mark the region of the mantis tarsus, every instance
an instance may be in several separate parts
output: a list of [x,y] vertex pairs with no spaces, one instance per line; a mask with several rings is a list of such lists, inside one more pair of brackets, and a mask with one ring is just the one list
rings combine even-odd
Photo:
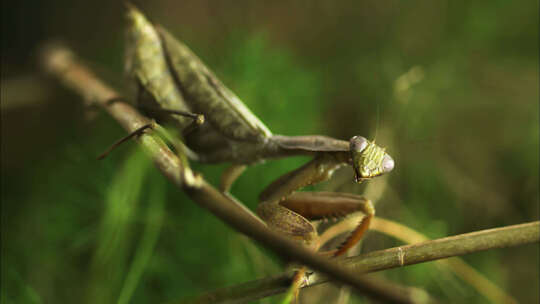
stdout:
[[[329,179],[337,168],[346,165],[352,166],[357,183],[391,171],[395,161],[380,147],[361,136],[354,136],[348,142],[324,136],[289,136],[275,135],[228,89],[211,72],[189,49],[161,27],[152,25],[137,9],[129,6],[127,15],[130,23],[128,33],[127,69],[140,87],[139,103],[149,115],[159,120],[171,123],[180,130],[185,143],[192,152],[188,154],[193,160],[210,163],[230,162],[234,165],[223,174],[221,190],[227,192],[246,166],[268,159],[300,155],[313,155],[314,159],[301,167],[282,176],[271,184],[261,193],[257,213],[269,227],[300,241],[316,250],[320,246],[317,233],[310,220],[346,215],[355,212],[362,212],[366,215],[349,237],[332,255],[337,256],[344,253],[362,238],[375,211],[370,201],[358,195],[328,192],[294,192],[300,188]],[[184,113],[201,113],[207,121],[203,124],[195,122],[193,114]],[[184,115],[173,115],[172,111]]]

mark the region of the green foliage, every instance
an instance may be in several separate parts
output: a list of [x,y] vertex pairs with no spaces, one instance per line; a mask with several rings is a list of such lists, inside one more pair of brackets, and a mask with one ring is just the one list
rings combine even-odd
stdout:
[[[243,4],[253,10],[251,18],[241,6],[220,10],[221,18],[209,18],[203,4],[174,6],[159,14],[159,5],[149,11],[155,20],[191,33],[194,48],[216,73],[274,133],[292,135],[321,134],[345,138],[358,134],[376,138],[396,160],[396,168],[389,177],[387,191],[377,203],[377,215],[399,222],[433,238],[538,219],[538,16],[535,2],[450,2],[414,1],[399,3],[330,2],[307,8],[292,4]],[[280,268],[267,253],[191,202],[183,193],[165,180],[133,143],[127,143],[101,163],[94,158],[124,133],[105,113],[90,122],[82,122],[83,110],[80,96],[63,94],[50,97],[46,106],[2,112],[2,267],[1,303],[154,303],[180,299],[276,273]],[[121,25],[117,23],[121,8],[111,8],[112,19],[78,21],[89,14],[71,8],[66,12],[59,9],[67,3],[51,1],[54,18],[24,18],[25,27],[41,27],[43,23],[63,30],[46,34],[70,38],[106,80],[121,83]],[[538,303],[538,245],[467,255],[466,261],[522,303]],[[384,272],[383,276],[392,281],[423,288],[443,302],[487,303],[486,299],[458,278],[428,263]],[[248,169],[233,187],[232,193],[253,210],[261,190],[275,178],[307,161],[303,157],[261,163]],[[216,186],[225,165],[191,164]],[[33,37],[14,31],[5,38],[13,50],[5,54],[25,54],[19,61],[28,61],[28,44],[17,44],[13,37]],[[363,244],[364,250],[374,250],[398,244],[372,233]],[[347,183],[335,187],[359,189],[347,175]],[[104,11],[105,2],[98,2],[96,10]],[[19,11],[36,15],[31,7]],[[70,23],[82,22],[71,29],[64,29]],[[167,21],[173,11],[181,15]],[[50,87],[64,93],[65,88]]]

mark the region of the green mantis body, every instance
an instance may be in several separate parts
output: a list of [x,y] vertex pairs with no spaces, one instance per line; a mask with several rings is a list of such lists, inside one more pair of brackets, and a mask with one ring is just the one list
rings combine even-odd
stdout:
[[224,174],[222,189],[225,193],[245,166],[269,159],[299,155],[313,155],[314,159],[301,167],[284,175],[271,184],[261,193],[257,213],[269,227],[317,249],[319,245],[315,228],[310,221],[327,217],[345,215],[354,212],[362,212],[366,215],[348,239],[333,255],[341,255],[361,238],[374,214],[373,207],[368,199],[351,194],[324,192],[294,192],[300,188],[329,179],[338,167],[349,165],[353,167],[356,183],[392,171],[394,162],[384,149],[362,137],[356,136],[347,141],[339,140],[324,136],[289,136],[275,135],[228,89],[212,73],[187,47],[162,28],[153,26],[136,8],[128,7],[129,28],[128,33],[128,70],[142,90],[140,103],[148,108],[202,113],[207,122],[188,132],[184,132],[191,122],[191,118],[171,114],[164,111],[147,111],[149,115],[173,124],[181,131],[186,145],[193,151],[191,159],[207,163],[230,162],[236,165]]

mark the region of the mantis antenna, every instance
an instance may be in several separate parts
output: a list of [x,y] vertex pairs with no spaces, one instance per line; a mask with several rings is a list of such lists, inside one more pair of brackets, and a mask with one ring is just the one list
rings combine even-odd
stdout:
[[380,106],[378,102],[377,101],[376,114],[376,126],[375,133],[374,137],[373,142],[376,142],[377,135],[380,121]]

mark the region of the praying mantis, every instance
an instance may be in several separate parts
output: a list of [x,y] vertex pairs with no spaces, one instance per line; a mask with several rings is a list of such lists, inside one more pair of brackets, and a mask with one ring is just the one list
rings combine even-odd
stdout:
[[368,228],[375,211],[369,199],[353,194],[326,192],[295,192],[299,189],[330,179],[335,170],[343,166],[352,166],[357,184],[389,172],[394,168],[394,159],[382,148],[362,136],[355,136],[346,141],[318,135],[306,136],[292,136],[274,135],[241,101],[234,93],[225,87],[191,50],[163,28],[152,24],[134,6],[128,5],[128,25],[126,63],[127,71],[137,84],[139,89],[138,106],[157,121],[171,124],[180,131],[190,159],[205,163],[229,162],[234,164],[223,173],[220,188],[225,194],[247,166],[270,159],[288,157],[296,155],[310,155],[314,158],[304,165],[282,176],[266,187],[260,195],[257,213],[269,228],[288,236],[315,250],[320,247],[317,231],[311,221],[361,212],[365,215],[344,243],[330,255],[340,256],[357,243]]

